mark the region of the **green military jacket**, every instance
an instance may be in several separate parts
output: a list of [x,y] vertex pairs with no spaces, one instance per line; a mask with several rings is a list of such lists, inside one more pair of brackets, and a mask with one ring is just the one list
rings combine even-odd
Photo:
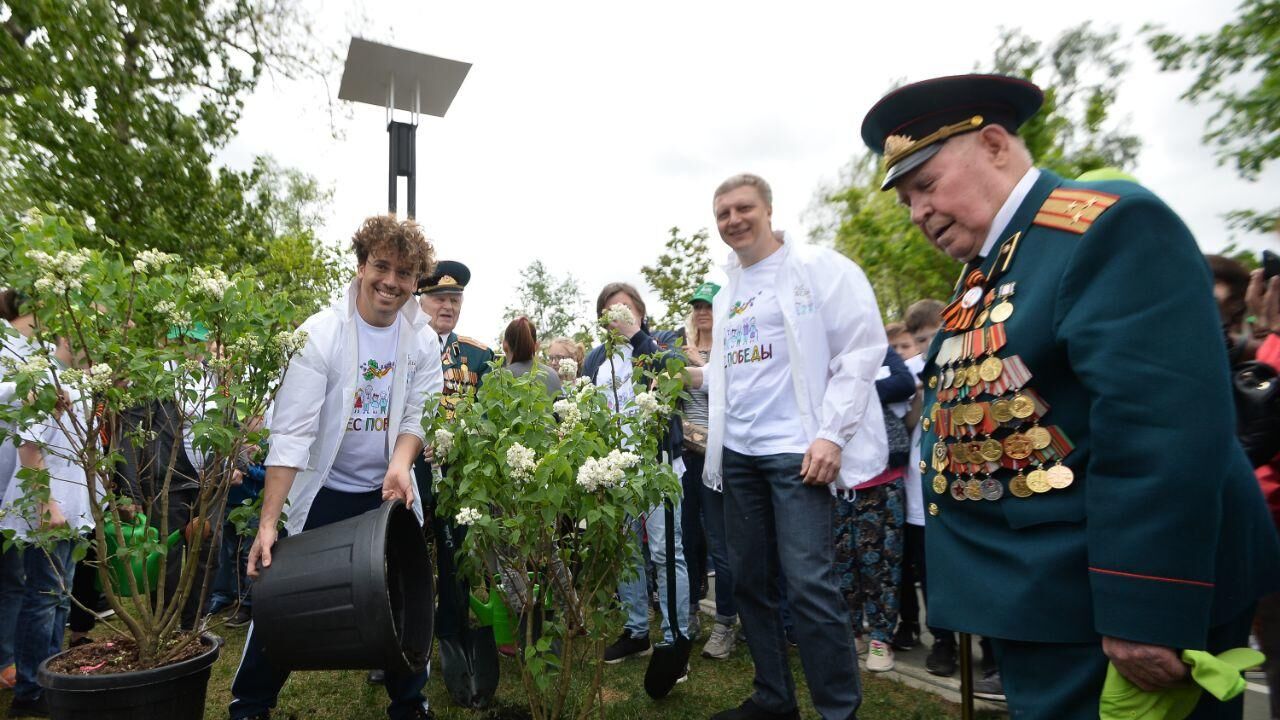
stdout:
[[486,373],[491,369],[490,363],[495,357],[494,352],[487,346],[477,340],[451,332],[446,339],[442,348],[443,389],[442,404],[445,410],[450,413],[462,395],[478,390]]
[[947,307],[961,327],[938,333],[926,359],[922,447],[930,625],[1005,639],[1044,642],[1094,642],[1102,635],[1181,648],[1203,649],[1208,629],[1237,616],[1280,581],[1280,547],[1251,468],[1237,441],[1227,360],[1206,264],[1189,230],[1169,208],[1141,186],[1128,182],[1075,183],[1043,171],[988,258],[965,267],[955,296],[975,301]]

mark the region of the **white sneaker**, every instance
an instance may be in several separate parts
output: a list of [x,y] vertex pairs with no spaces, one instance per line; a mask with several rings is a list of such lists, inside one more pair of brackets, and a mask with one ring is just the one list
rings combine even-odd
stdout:
[[887,643],[876,640],[872,640],[869,645],[868,655],[866,663],[867,670],[871,672],[886,672],[894,669],[895,665],[894,651]]
[[730,656],[736,643],[736,638],[734,626],[718,622],[713,625],[709,638],[702,651],[703,657],[715,659],[724,659]]

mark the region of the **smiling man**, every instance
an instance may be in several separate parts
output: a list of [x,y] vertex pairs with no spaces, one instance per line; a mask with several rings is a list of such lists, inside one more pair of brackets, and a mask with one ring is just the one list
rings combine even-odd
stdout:
[[[291,361],[273,405],[260,525],[247,562],[251,577],[270,565],[280,515],[287,498],[289,505],[287,531],[294,534],[350,518],[377,507],[386,499],[399,498],[419,512],[410,470],[423,445],[422,417],[427,400],[442,388],[438,342],[434,333],[426,332],[427,318],[411,300],[419,278],[432,272],[433,250],[415,223],[386,216],[367,218],[352,240],[359,269],[343,300],[307,319],[300,328],[308,334],[305,348]],[[231,718],[267,718],[289,674],[273,666],[251,624],[243,657],[232,686]],[[387,672],[386,683],[392,720],[430,718],[423,692],[427,670],[411,675]]]
[[[965,265],[926,359],[921,469],[925,476],[929,624],[987,636],[993,642],[1012,716],[1030,720],[1096,718],[1108,664],[1143,690],[1170,688],[1188,681],[1181,649],[1221,650],[1246,644],[1254,602],[1280,579],[1276,537],[1248,462],[1237,441],[1226,357],[1207,267],[1188,229],[1159,199],[1134,182],[1073,183],[1035,166],[1017,130],[1043,103],[1040,88],[1017,78],[972,74],[924,81],[894,90],[870,110],[861,129],[866,144],[885,157],[884,189],[895,191],[916,225],[941,250]],[[1240,718],[1242,701],[1222,703],[1205,694],[1192,718]]]
[[783,720],[800,717],[779,612],[779,574],[784,577],[800,655],[814,707],[824,720],[854,719],[862,697],[848,610],[834,578],[833,492],[848,490],[885,470],[887,458],[886,432],[874,382],[888,346],[872,289],[861,270],[847,258],[827,248],[797,243],[772,229],[772,191],[758,175],[743,174],[726,179],[713,194],[713,209],[720,236],[732,251],[724,268],[729,282],[713,299],[715,335],[707,371],[709,423],[704,483],[724,493],[725,534],[735,585],[734,596],[755,667],[754,692],[740,707],[714,714],[713,720]]

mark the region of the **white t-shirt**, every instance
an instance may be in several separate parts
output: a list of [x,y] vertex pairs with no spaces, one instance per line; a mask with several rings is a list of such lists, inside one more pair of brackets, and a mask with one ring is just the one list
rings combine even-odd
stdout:
[[[61,428],[85,427],[87,414],[87,402],[76,389],[68,385],[61,385],[70,402],[61,426],[55,421],[38,422],[19,432],[22,441],[42,444],[45,466],[49,475],[50,498],[57,501],[70,527],[81,530],[91,529],[95,526],[90,507],[87,481],[83,469],[74,456],[83,451],[84,439],[69,437]],[[14,505],[23,494],[22,481],[16,477],[21,465],[16,464],[10,475],[3,502],[4,514],[0,527],[15,530],[18,536],[29,540],[31,531],[39,527],[40,520],[33,505],[20,511]]]
[[[12,438],[0,441],[0,497],[4,494],[8,483],[16,471],[17,460],[16,441]],[[31,349],[31,345],[22,334],[0,334],[0,357],[7,357],[17,361],[25,360]],[[13,401],[16,388],[14,383],[0,381],[0,404],[6,404]],[[12,330],[12,325],[0,318],[0,325]]]
[[[906,501],[906,521],[912,525],[923,526],[925,522],[923,504],[922,474],[919,467],[921,456],[921,425],[918,421],[911,433],[910,446],[910,455],[904,479],[904,485]],[[916,382],[924,365],[924,354],[919,354],[904,361]]]
[[367,492],[381,487],[389,465],[387,431],[401,320],[399,314],[391,327],[376,327],[368,324],[356,312],[358,358],[357,375],[351,409],[340,446],[324,486],[334,490],[352,493]]
[[801,421],[795,394],[782,312],[775,290],[775,281],[783,262],[784,253],[776,251],[767,258],[743,270],[727,315],[717,319],[717,327],[724,335],[724,357],[719,359],[726,368],[726,404],[724,445],[736,452],[754,456],[787,453],[805,453],[809,446]]

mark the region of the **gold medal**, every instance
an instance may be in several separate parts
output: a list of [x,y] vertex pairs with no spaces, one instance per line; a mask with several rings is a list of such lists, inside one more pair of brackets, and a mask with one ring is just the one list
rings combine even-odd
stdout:
[[1003,363],[1000,358],[993,355],[985,359],[981,364],[979,368],[979,373],[981,380],[988,382],[993,382],[999,378],[1003,371]]
[[969,461],[972,464],[980,464],[984,462],[982,455],[982,444],[977,441],[966,443],[966,449],[965,451]]
[[1050,433],[1044,428],[1037,425],[1029,429],[1025,433],[1031,441],[1032,445],[1035,450],[1043,450],[1052,444],[1052,439]]
[[951,457],[953,462],[960,464],[965,464],[969,463],[966,447],[967,447],[965,443],[957,443],[951,447]]
[[1010,480],[1008,489],[1010,493],[1019,498],[1027,498],[1035,493],[1028,487],[1028,477],[1021,472],[1020,473]]
[[928,387],[931,389],[936,389],[938,384],[938,379],[937,375],[931,375],[928,382]]
[[1064,489],[1070,486],[1074,480],[1074,473],[1066,465],[1058,464],[1046,471],[1047,480],[1051,487],[1055,489]]
[[1013,305],[1009,300],[1004,300],[992,308],[990,314],[990,318],[993,323],[1002,323],[1006,321],[1012,316],[1014,309]]
[[998,462],[1004,456],[1004,451],[1001,442],[994,439],[987,439],[981,443],[981,457],[988,462]]
[[998,422],[1003,424],[1012,420],[1014,416],[1011,401],[1004,399],[999,399],[991,402],[990,407],[992,417]]
[[1026,419],[1033,415],[1035,411],[1035,404],[1031,399],[1019,393],[1012,399],[1011,404],[1012,413],[1015,418],[1022,419]]
[[981,484],[977,479],[971,479],[965,483],[964,491],[965,497],[969,500],[977,501],[982,499]]
[[970,387],[976,387],[981,381],[981,376],[979,368],[977,365],[970,365],[966,370],[966,384]]
[[940,471],[946,468],[948,455],[946,443],[939,441],[934,445],[931,463],[933,469]]
[[982,328],[986,323],[990,313],[990,308],[981,311],[975,319],[973,326],[975,328]]
[[1004,454],[1015,460],[1023,460],[1030,456],[1033,450],[1032,443],[1030,439],[1025,435],[1021,433],[1013,433],[1004,439],[1003,444]]
[[932,478],[932,488],[935,494],[945,494],[948,489],[948,483],[946,477],[939,473]]
[[967,424],[972,425],[981,425],[985,416],[983,406],[977,403],[968,404],[967,417]]
[[1047,474],[1044,470],[1036,469],[1029,473],[1026,480],[1028,488],[1035,493],[1044,493],[1052,489],[1052,485],[1048,481]]

